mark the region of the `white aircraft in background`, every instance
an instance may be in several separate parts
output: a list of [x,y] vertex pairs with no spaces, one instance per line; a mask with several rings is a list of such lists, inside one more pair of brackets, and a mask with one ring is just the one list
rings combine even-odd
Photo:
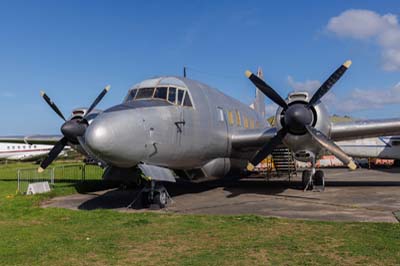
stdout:
[[345,141],[339,141],[335,142],[340,148],[346,152],[349,156],[363,158],[370,158],[393,159],[400,159],[400,136],[389,136],[385,137],[379,137],[358,139]]
[[[11,160],[26,161],[37,160],[45,157],[53,147],[55,145],[33,145],[27,144],[15,143],[9,142],[11,143],[0,143],[0,160]],[[64,151],[59,155],[64,155],[66,151]]]

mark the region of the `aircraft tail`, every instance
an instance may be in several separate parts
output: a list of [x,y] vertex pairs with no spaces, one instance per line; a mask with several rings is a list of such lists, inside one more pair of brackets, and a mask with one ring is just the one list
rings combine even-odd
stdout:
[[[254,109],[263,119],[265,119],[266,113],[265,99],[265,95],[257,88],[256,87],[255,99],[253,103]],[[264,79],[263,75],[264,74],[260,66],[257,71],[257,76],[262,79]]]

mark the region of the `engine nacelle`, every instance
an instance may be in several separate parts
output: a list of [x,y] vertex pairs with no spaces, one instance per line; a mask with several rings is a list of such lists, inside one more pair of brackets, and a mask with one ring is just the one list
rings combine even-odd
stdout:
[[[316,145],[312,138],[310,134],[306,133],[298,133],[289,131],[283,139],[283,143],[291,150],[292,150],[296,158],[301,161],[309,161],[316,155],[321,151],[320,147]],[[331,127],[330,118],[329,114],[325,106],[322,102],[318,102],[318,103],[311,107],[310,106],[313,116],[311,125],[326,135],[330,136]],[[296,103],[300,103],[307,104],[310,100],[309,96],[307,92],[294,92],[289,94],[287,101],[289,106]],[[284,118],[284,110],[280,107],[277,111],[275,119],[276,126],[279,131],[282,127],[282,124],[285,123]]]

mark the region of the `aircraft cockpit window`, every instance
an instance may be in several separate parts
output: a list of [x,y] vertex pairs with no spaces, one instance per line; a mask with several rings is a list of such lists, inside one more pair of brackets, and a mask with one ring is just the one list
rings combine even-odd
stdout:
[[154,92],[154,88],[142,88],[141,90],[140,88],[136,95],[136,98],[134,99],[141,99],[152,98]]
[[128,102],[133,100],[135,98],[137,91],[137,89],[133,89],[135,90],[131,90],[128,95],[126,101],[128,101]]
[[174,86],[169,87],[169,86],[151,87],[131,89],[128,93],[123,102],[130,102],[138,100],[152,100],[150,99],[167,101],[174,105],[180,106],[193,107],[193,105],[190,94],[188,90],[184,88],[178,88]]
[[175,104],[176,94],[176,88],[174,87],[169,87],[168,101],[174,104]]
[[154,96],[155,99],[162,99],[166,100],[167,99],[167,95],[168,89],[167,87],[157,87]]
[[185,106],[192,107],[192,104],[189,96],[188,93],[186,93],[183,104]]
[[177,105],[181,105],[183,100],[184,92],[184,90],[179,89],[178,92]]

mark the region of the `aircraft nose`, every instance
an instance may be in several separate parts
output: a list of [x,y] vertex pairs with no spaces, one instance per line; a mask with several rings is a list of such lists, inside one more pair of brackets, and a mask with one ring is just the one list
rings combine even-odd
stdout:
[[86,144],[92,152],[96,155],[100,157],[113,154],[114,143],[113,145],[114,137],[114,133],[112,125],[108,124],[104,121],[98,120],[93,122],[87,129],[85,134],[85,138]]
[[127,168],[135,166],[138,162],[142,160],[145,152],[143,134],[140,127],[135,121],[137,121],[137,117],[133,114],[127,114],[115,112],[101,114],[97,117],[92,122],[88,127],[85,134],[85,143],[88,149],[99,159],[111,165]]

